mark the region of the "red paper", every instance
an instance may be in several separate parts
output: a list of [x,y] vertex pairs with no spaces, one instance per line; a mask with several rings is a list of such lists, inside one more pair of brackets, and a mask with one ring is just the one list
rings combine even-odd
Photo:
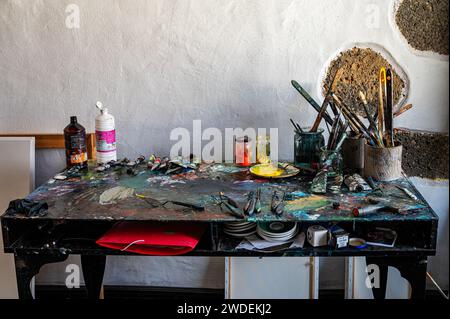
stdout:
[[206,225],[202,223],[176,223],[136,222],[126,221],[117,224],[102,237],[96,241],[98,245],[113,249],[136,253],[139,254],[165,256],[185,254],[193,250],[196,246],[204,232]]

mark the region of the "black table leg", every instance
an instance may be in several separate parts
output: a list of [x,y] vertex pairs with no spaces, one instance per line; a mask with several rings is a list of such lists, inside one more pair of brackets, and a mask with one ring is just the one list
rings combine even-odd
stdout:
[[30,284],[33,277],[38,274],[40,269],[44,264],[57,262],[61,262],[67,259],[68,255],[43,255],[15,254],[15,263],[16,277],[18,289],[18,294],[20,299],[33,299],[32,292],[31,294]]
[[425,295],[426,283],[427,257],[366,257],[366,261],[367,265],[374,264],[378,266],[380,270],[380,288],[372,288],[375,299],[384,299],[386,290],[387,281],[388,265],[397,268],[404,279],[405,278],[410,283],[412,291],[411,295],[411,299],[424,299]]
[[422,258],[413,258],[410,263],[401,263],[396,266],[399,270],[402,276],[410,282],[412,288],[411,299],[425,299],[426,283],[427,261],[426,257]]
[[81,255],[81,261],[82,267],[85,284],[88,294],[88,299],[97,299],[99,298],[102,285],[105,267],[106,260],[106,256],[98,255]]

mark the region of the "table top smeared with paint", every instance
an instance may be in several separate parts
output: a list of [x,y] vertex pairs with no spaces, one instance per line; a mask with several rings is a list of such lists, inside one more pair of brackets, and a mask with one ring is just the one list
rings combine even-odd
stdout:
[[[356,219],[360,221],[375,221],[430,220],[438,218],[407,178],[388,183],[383,183],[383,195],[378,198],[384,200],[399,208],[403,213],[394,213],[383,211],[362,217],[354,217],[351,212],[353,207],[370,205],[368,201],[368,192],[350,193],[343,188],[342,194],[315,195],[309,192],[311,177],[302,175],[280,180],[258,179],[251,175],[246,168],[220,164],[202,164],[197,170],[173,175],[168,175],[152,172],[143,165],[138,167],[138,174],[134,176],[127,175],[125,167],[103,172],[95,172],[92,167],[77,176],[63,180],[51,180],[34,191],[26,198],[47,202],[50,207],[46,216],[32,218],[59,220],[138,220],[161,221],[194,221],[215,222],[238,220],[219,206],[212,195],[217,195],[221,192],[237,201],[240,207],[244,207],[249,192],[261,187],[262,212],[252,217],[245,217],[250,221],[268,221],[272,220],[289,221],[350,221]],[[282,189],[287,193],[284,214],[278,218],[270,212],[270,200],[273,189]],[[205,206],[205,211],[195,211],[185,207],[169,204],[164,207],[153,208],[143,197],[155,199],[159,201],[180,201]],[[410,190],[420,199],[417,203],[394,185],[399,185]],[[340,202],[339,209],[333,209],[333,202]],[[27,218],[18,216],[3,216],[3,218]]]

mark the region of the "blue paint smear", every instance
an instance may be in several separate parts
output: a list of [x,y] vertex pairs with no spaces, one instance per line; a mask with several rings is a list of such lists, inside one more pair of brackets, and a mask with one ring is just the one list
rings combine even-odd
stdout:
[[296,191],[289,194],[291,194],[291,195],[299,197],[306,197],[310,195],[306,193],[301,191]]
[[307,216],[305,217],[309,218],[309,216],[306,211],[301,210],[299,211],[290,212],[291,215],[296,218],[301,218]]

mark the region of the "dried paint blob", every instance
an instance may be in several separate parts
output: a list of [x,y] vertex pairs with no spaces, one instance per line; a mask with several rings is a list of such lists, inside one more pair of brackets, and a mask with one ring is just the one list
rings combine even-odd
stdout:
[[323,94],[326,94],[326,88],[330,87],[333,78],[339,68],[343,69],[342,75],[337,82],[335,93],[351,110],[362,116],[366,116],[364,110],[363,105],[359,96],[359,91],[365,92],[369,111],[373,116],[378,106],[379,82],[379,72],[382,67],[389,68],[393,71],[393,93],[394,105],[397,105],[405,96],[406,80],[402,79],[389,62],[379,53],[370,48],[362,48],[354,47],[354,48],[341,52],[338,57],[331,62],[327,69],[325,78],[323,82]]
[[395,14],[395,21],[400,31],[410,45],[415,49],[421,51],[432,51],[444,55],[449,55],[449,24],[448,20],[449,4],[449,0],[402,0]]
[[134,195],[134,189],[120,186],[118,186],[109,189],[103,192],[100,196],[99,204],[104,205],[113,204],[117,202],[116,201],[124,199],[130,197]]

